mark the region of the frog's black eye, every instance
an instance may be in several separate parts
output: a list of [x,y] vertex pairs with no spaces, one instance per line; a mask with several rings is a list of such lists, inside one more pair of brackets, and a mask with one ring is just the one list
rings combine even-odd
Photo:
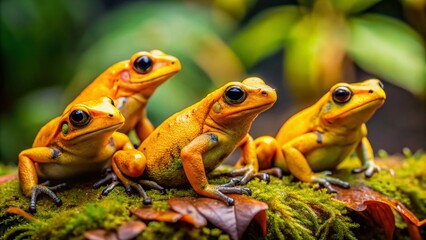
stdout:
[[75,110],[70,114],[69,119],[71,124],[76,127],[82,127],[86,125],[90,122],[90,115],[86,112],[82,110]]
[[230,104],[237,104],[243,102],[246,98],[247,94],[246,93],[243,89],[238,86],[230,86],[225,90],[224,97],[225,101]]
[[378,84],[383,90],[384,88],[384,84],[380,81],[379,80]]
[[339,87],[335,89],[332,94],[333,98],[334,101],[338,103],[343,103],[347,102],[351,99],[352,95],[352,93],[350,89],[346,87]]
[[140,73],[144,74],[152,70],[153,63],[152,59],[147,56],[141,56],[135,60],[133,64],[134,70]]

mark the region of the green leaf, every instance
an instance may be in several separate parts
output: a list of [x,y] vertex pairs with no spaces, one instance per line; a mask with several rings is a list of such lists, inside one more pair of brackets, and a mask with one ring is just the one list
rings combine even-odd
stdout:
[[367,9],[378,2],[382,1],[380,0],[332,0],[334,6],[338,9],[347,13],[357,13]]
[[425,48],[420,37],[410,28],[401,22],[384,16],[370,14],[360,18],[350,19],[351,33],[348,49],[350,55],[360,67],[367,71],[380,76],[420,96],[425,96],[426,71]]
[[301,15],[299,8],[295,6],[283,6],[264,11],[255,18],[243,29],[239,33],[234,39],[231,44],[232,47],[242,60],[247,66],[252,66],[267,55],[273,53],[283,46],[283,43],[288,36],[292,28],[299,19]]

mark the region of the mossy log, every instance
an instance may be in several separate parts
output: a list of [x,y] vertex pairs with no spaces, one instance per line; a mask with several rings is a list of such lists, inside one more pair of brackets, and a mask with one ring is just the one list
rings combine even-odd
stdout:
[[[19,215],[7,212],[11,207],[27,210],[29,205],[29,199],[23,195],[19,187],[19,181],[15,179],[0,185],[0,239],[84,239],[85,232],[97,229],[103,229],[109,232],[114,232],[125,223],[139,218],[129,213],[129,209],[137,209],[143,207],[142,200],[137,194],[127,194],[122,187],[115,188],[108,196],[101,197],[101,189],[92,189],[94,179],[81,183],[71,183],[68,189],[58,192],[58,196],[62,199],[63,205],[58,207],[47,197],[41,196],[37,204],[37,213],[33,214],[34,220],[29,220]],[[252,198],[268,203],[267,218],[267,235],[263,237],[259,228],[254,223],[250,225],[244,236],[245,239],[358,239],[383,238],[383,231],[356,212],[345,207],[343,203],[333,199],[334,194],[330,194],[314,185],[300,182],[288,175],[280,179],[271,176],[270,184],[254,179],[247,184],[252,189]],[[338,176],[353,182],[362,182],[392,199],[400,201],[420,219],[426,218],[426,154],[419,154],[402,158],[388,157],[378,162],[392,166],[395,172],[393,176],[388,171],[383,171],[369,179],[357,178],[349,172],[357,161],[348,159],[335,171]],[[136,239],[230,239],[227,234],[211,224],[199,229],[185,223],[171,223],[151,221],[146,223],[147,227]],[[169,208],[167,201],[173,197],[198,196],[192,189],[168,189],[165,193],[155,190],[148,190],[147,193],[153,200],[152,208],[160,210]],[[396,214],[396,227],[394,239],[404,239],[408,237],[406,226],[400,216]],[[212,179],[213,183],[225,183],[227,178]],[[425,227],[421,227],[419,232],[425,236],[426,232]]]

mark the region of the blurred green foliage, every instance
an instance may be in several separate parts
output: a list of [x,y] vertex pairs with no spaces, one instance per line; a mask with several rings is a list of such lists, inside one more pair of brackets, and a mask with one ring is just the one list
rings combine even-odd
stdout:
[[417,95],[424,98],[426,93],[426,58],[424,40],[412,29],[406,24],[401,21],[381,14],[362,13],[367,9],[381,0],[300,0],[298,5],[284,5],[263,11],[250,21],[248,25],[238,32],[232,42],[232,46],[247,66],[251,67],[270,54],[284,48],[283,64],[285,75],[296,96],[303,100],[317,99],[332,85],[341,81],[355,81],[353,62],[364,70],[405,88]]
[[309,0],[292,1],[220,0],[119,1],[107,0],[56,0],[0,0],[0,31],[2,66],[2,76],[0,126],[0,162],[16,162],[19,151],[29,147],[40,127],[52,118],[60,114],[65,106],[90,82],[112,64],[128,58],[136,51],[159,49],[180,59],[183,67],[182,71],[158,89],[148,104],[149,116],[156,125],[173,113],[195,102],[217,86],[229,81],[239,81],[257,64],[280,49],[284,49],[283,65],[285,73],[282,78],[291,86],[293,95],[303,100],[315,98],[336,81],[351,81],[355,80],[353,62],[366,71],[406,88],[421,97],[425,95],[425,53],[424,40],[403,21],[381,14],[365,13],[380,0]]

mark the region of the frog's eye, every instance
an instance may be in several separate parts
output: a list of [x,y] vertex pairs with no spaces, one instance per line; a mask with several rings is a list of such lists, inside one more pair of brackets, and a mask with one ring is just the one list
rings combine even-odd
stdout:
[[246,93],[243,89],[238,86],[230,86],[225,90],[224,97],[225,101],[230,104],[237,104],[243,102],[246,98],[247,94]]
[[141,56],[135,60],[133,64],[134,70],[142,74],[146,73],[152,70],[153,63],[152,59],[147,56]]
[[337,87],[333,92],[332,97],[333,95],[333,100],[338,103],[343,103],[347,102],[351,99],[352,95],[352,93],[350,89],[346,87]]
[[70,114],[69,119],[71,124],[76,127],[82,127],[86,125],[90,122],[90,115],[84,111],[80,110],[75,110]]

